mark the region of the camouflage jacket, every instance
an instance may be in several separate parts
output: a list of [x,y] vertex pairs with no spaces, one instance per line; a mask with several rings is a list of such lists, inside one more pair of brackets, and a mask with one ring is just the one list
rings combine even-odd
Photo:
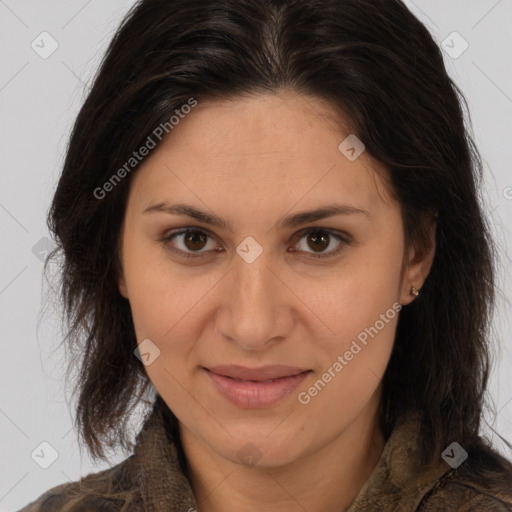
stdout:
[[[418,422],[413,414],[404,422],[396,426],[386,443],[378,464],[349,507],[344,512],[444,512],[448,511],[471,512],[512,512],[512,476],[499,465],[496,453],[479,446],[463,451],[456,444],[444,452],[445,459],[435,466],[418,470],[413,463],[418,439]],[[76,482],[66,483],[53,488],[17,512],[200,512],[188,479],[185,459],[177,431],[170,422],[168,408],[158,395],[154,407],[137,438],[133,454],[112,468],[89,475]],[[461,462],[467,452],[467,458]]]

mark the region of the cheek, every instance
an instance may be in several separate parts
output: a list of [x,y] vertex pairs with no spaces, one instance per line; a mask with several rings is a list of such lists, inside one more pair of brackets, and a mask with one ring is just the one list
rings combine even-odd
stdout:
[[[336,411],[335,428],[353,420],[361,411],[377,391],[391,356],[400,306],[396,304],[394,308],[390,306],[382,310],[383,317],[379,314],[371,314],[367,311],[357,317],[344,316],[339,323],[339,329],[344,334],[334,341],[324,345],[326,355],[321,359],[324,363],[321,370],[304,384],[298,392],[297,400],[304,406],[309,418],[317,418],[318,423],[324,418],[326,407]],[[319,423],[317,428],[326,428]]]
[[183,392],[183,388],[189,388],[189,369],[190,353],[194,347],[194,341],[198,336],[194,329],[199,330],[198,305],[205,290],[192,287],[186,277],[175,271],[171,273],[171,266],[158,261],[150,253],[146,255],[141,251],[133,253],[132,265],[128,264],[126,273],[129,286],[130,303],[136,336],[138,343],[148,343],[144,340],[150,340],[149,348],[157,355],[145,367],[145,371],[155,388],[173,410],[181,410],[190,406],[187,400],[188,394]]
[[143,241],[139,241],[134,235],[130,234],[126,237],[123,249],[124,258],[123,267],[137,339],[139,343],[145,338],[149,338],[159,346],[165,333],[170,330],[175,322],[175,316],[180,312],[175,308],[184,302],[177,301],[176,297],[180,294],[180,286],[179,279],[175,279],[171,288],[168,274],[168,269],[161,258],[156,258],[163,251],[157,244],[153,245]]
[[[377,327],[384,337],[388,337],[389,328],[394,321],[400,306],[400,275],[402,258],[401,241],[398,237],[389,244],[372,244],[353,251],[328,278],[324,278],[312,289],[313,282],[308,282],[309,294],[307,288],[296,290],[303,296],[308,297],[307,306],[317,313],[324,327],[322,331],[326,333],[324,341],[330,353],[347,350],[353,340],[361,334],[360,338],[364,343],[364,332],[378,322]],[[393,334],[389,334],[392,341]]]
[[186,363],[186,356],[193,348],[207,317],[204,308],[208,301],[209,292],[214,289],[222,277],[222,273],[206,272],[199,267],[191,268],[181,267],[166,257],[164,250],[157,246],[138,244],[127,243],[127,249],[133,249],[125,263],[125,274],[128,285],[131,309],[137,339],[139,343],[145,339],[150,339],[160,350],[163,361],[175,371],[181,372]]
[[327,358],[325,370],[330,369],[331,374],[343,375],[352,385],[373,375],[376,379],[382,376],[392,351],[399,314],[401,307],[398,301],[385,300],[382,296],[376,307],[370,307],[364,301],[359,305],[340,312],[335,327],[336,335],[329,338],[324,338],[324,347]]
[[376,246],[358,251],[357,257],[346,264],[322,295],[323,299],[318,299],[314,309],[321,312],[323,323],[329,327],[329,334],[316,338],[315,342],[321,350],[323,365],[318,374],[303,387],[302,404],[310,400],[312,406],[319,409],[331,400],[342,405],[348,418],[357,413],[358,408],[369,399],[376,390],[388,364],[392,352],[401,305],[400,300],[401,240],[395,242],[376,251]]

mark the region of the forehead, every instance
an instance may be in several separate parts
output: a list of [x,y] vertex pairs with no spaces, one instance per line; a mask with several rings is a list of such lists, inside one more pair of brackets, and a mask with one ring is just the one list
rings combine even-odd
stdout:
[[318,205],[318,201],[331,202],[345,200],[367,210],[378,210],[390,202],[388,187],[383,180],[388,176],[387,170],[365,152],[352,162],[338,147],[351,134],[348,124],[340,110],[326,100],[290,93],[246,97],[229,100],[200,102],[188,115],[182,117],[151,155],[144,160],[133,177],[132,185],[141,201],[165,200],[177,193],[196,194],[199,199],[210,200],[215,196],[243,199],[255,205],[259,202],[271,207],[273,197],[276,205],[292,207],[298,200],[305,207]]

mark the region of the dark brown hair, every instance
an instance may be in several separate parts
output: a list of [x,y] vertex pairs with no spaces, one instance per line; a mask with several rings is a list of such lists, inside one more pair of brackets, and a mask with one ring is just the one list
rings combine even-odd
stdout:
[[328,100],[347,114],[352,132],[364,142],[367,152],[390,169],[392,192],[401,205],[406,243],[426,248],[428,222],[437,214],[436,251],[433,267],[417,299],[401,311],[392,355],[384,377],[380,420],[387,437],[399,419],[414,408],[423,412],[423,463],[438,461],[443,450],[455,440],[465,448],[477,441],[489,372],[488,330],[495,296],[491,235],[478,198],[482,168],[481,159],[465,124],[463,95],[447,74],[440,49],[424,25],[398,0],[141,0],[131,9],[111,42],[87,98],[76,119],[61,176],[47,221],[59,246],[53,255],[63,253],[61,289],[68,327],[67,343],[79,351],[80,365],[75,391],[78,395],[76,418],[82,437],[94,459],[104,457],[106,447],[130,449],[125,429],[130,413],[150,384],[142,363],[133,354],[137,345],[129,302],[119,294],[117,277],[119,271],[118,244],[132,172],[100,200],[94,194],[132,155],[158,126],[166,121],[192,97],[198,101],[270,93],[286,89]]

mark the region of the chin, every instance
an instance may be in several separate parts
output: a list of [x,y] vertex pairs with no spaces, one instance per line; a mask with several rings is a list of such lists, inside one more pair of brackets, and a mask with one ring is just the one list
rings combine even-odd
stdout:
[[240,428],[236,434],[231,431],[233,438],[224,432],[220,433],[221,439],[207,439],[210,445],[218,454],[234,463],[249,467],[254,466],[262,468],[274,468],[290,464],[304,456],[307,449],[312,443],[303,437],[299,440],[297,434],[283,428],[277,436],[276,427],[279,423],[274,421],[265,428],[261,428],[255,433],[253,424],[245,430]]

